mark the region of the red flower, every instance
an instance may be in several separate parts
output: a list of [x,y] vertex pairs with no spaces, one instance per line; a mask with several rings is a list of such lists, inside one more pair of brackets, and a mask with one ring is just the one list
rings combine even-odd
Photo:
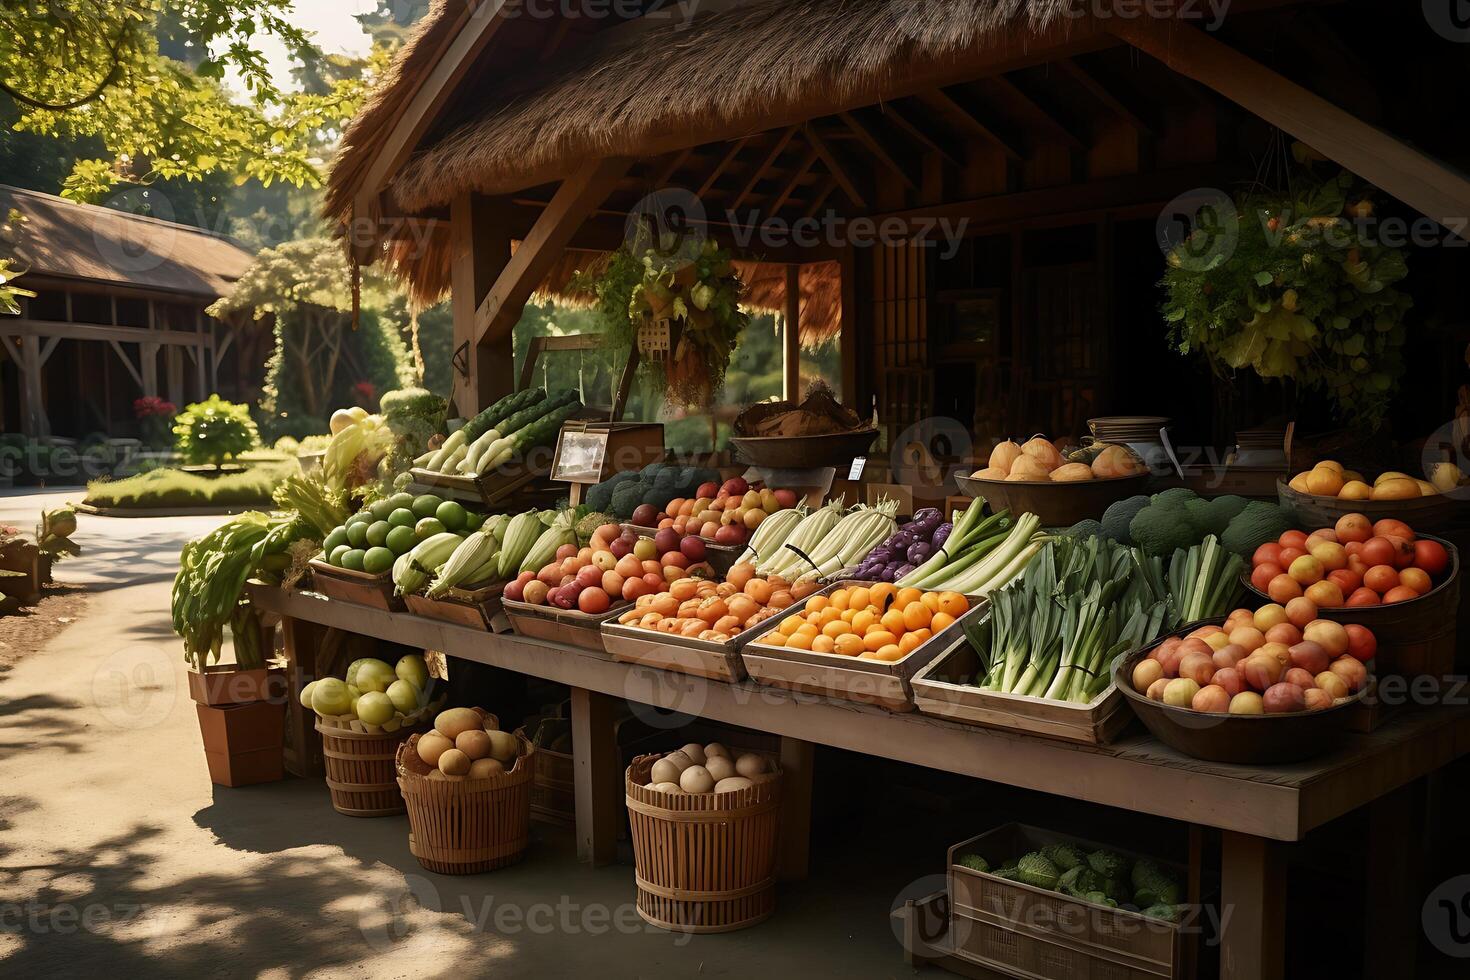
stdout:
[[166,416],[171,417],[177,414],[177,409],[174,404],[157,396],[146,396],[134,400],[133,407],[136,418],[141,419],[158,416]]
[[376,386],[370,381],[366,380],[360,380],[353,385],[353,393],[358,402],[364,405],[370,405],[377,400]]

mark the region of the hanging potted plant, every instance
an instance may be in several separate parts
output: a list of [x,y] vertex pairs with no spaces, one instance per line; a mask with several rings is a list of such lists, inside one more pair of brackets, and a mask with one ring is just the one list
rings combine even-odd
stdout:
[[672,404],[695,408],[709,406],[723,382],[736,344],[750,317],[739,307],[744,288],[728,252],[709,239],[693,247],[680,248],[678,241],[663,238],[655,248],[644,237],[609,254],[598,271],[577,274],[572,287],[591,291],[605,323],[607,342],[617,350],[638,350],[641,374]]
[[1404,318],[1413,301],[1394,286],[1408,273],[1402,250],[1382,244],[1369,226],[1374,212],[1372,192],[1346,171],[1332,180],[1296,179],[1292,193],[1249,193],[1215,212],[1216,224],[1198,228],[1168,253],[1162,311],[1179,352],[1202,351],[1219,374],[1248,369],[1263,378],[1289,380],[1327,400],[1337,418],[1370,431],[1380,428],[1403,373]]

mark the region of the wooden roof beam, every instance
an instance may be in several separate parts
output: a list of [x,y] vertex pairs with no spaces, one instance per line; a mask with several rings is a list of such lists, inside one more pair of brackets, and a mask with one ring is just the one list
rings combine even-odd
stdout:
[[1156,127],[1142,118],[1140,114],[1122,100],[1113,88],[1103,83],[1074,59],[1064,58],[1054,63],[1060,72],[1068,76],[1115,115],[1141,135],[1152,137],[1157,135]]
[[781,132],[776,142],[761,163],[755,170],[739,195],[735,197],[730,206],[731,211],[737,211],[742,204],[754,191],[757,186],[799,130],[800,126],[791,126]]
[[829,176],[820,186],[804,213],[804,217],[809,218],[815,217],[837,187],[836,181]]
[[1081,139],[1050,110],[1043,106],[1015,82],[1004,74],[994,76],[989,80],[1002,90],[1047,130],[1074,150],[1084,151],[1088,148],[1085,142]]
[[691,146],[675,153],[668,164],[659,172],[654,181],[655,189],[663,188],[670,182],[678,170],[682,168],[692,155],[695,148]]
[[858,178],[850,163],[844,160],[841,154],[831,147],[819,133],[814,125],[808,124],[805,128],[805,136],[846,196],[856,205],[861,208],[867,208],[870,196],[860,188]]
[[747,136],[732,141],[728,150],[715,167],[706,178],[696,192],[696,196],[702,199],[712,190],[728,168],[738,157],[741,152],[753,137]]
[[785,186],[775,199],[769,210],[769,217],[774,218],[789,201],[801,182],[808,174],[813,166],[819,158],[819,154],[816,148],[811,148],[796,169]]
[[1204,85],[1321,152],[1355,174],[1431,218],[1462,239],[1467,237],[1463,216],[1470,215],[1470,178],[1360,119],[1201,30],[1180,24],[1146,19],[1110,21],[1108,29],[1133,46],[1177,72]]
[[887,168],[907,187],[912,190],[917,190],[917,185],[908,172],[908,168],[901,165],[880,137],[854,112],[843,112],[836,114],[864,147],[881,163]]
[[557,261],[581,225],[603,202],[632,164],[631,158],[616,158],[588,161],[564,181],[508,261],[476,312],[474,334],[477,345],[508,334],[520,317],[524,306]]
[[959,167],[963,166],[964,153],[962,149],[955,145],[947,138],[938,134],[932,134],[908,117],[898,102],[883,103],[879,108],[885,118],[896,125],[917,142],[930,151],[935,153],[954,166]]
[[1024,155],[1016,145],[1014,139],[999,134],[991,123],[982,117],[982,110],[971,101],[951,94],[943,89],[936,89],[919,95],[920,99],[950,116],[953,120],[971,133],[991,143],[1009,159],[1019,163],[1024,159]]

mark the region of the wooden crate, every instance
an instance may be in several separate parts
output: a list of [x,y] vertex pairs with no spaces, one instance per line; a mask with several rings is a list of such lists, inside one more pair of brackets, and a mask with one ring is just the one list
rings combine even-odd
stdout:
[[390,611],[398,611],[406,608],[403,599],[394,594],[394,585],[390,574],[375,575],[337,567],[319,559],[314,559],[310,562],[314,589],[331,599],[368,606]]
[[551,502],[566,493],[564,487],[551,481],[548,470],[527,467],[522,465],[513,473],[496,471],[475,477],[440,473],[417,467],[410,470],[414,493],[431,493],[490,509],[504,509],[513,501],[517,506]]
[[638,914],[650,924],[673,931],[702,934],[730,932],[757,924],[773,914],[775,903],[775,875],[779,849],[782,780],[778,768],[775,778],[735,792],[718,794],[666,794],[647,788],[651,767],[663,754],[636,757],[625,774],[625,792],[634,850]]
[[276,665],[241,671],[236,664],[206,664],[201,667],[190,666],[187,672],[190,697],[197,703],[217,706],[268,701],[284,703],[288,697],[285,667]]
[[914,702],[918,712],[959,722],[1042,735],[1068,741],[1097,745],[1112,741],[1134,718],[1113,684],[1091,704],[1085,705],[981,690],[973,686],[981,667],[979,656],[966,637],[960,637],[913,677]]
[[745,680],[748,675],[742,656],[742,648],[749,642],[798,610],[802,604],[795,603],[779,614],[722,642],[680,636],[623,624],[610,620],[603,627],[603,636],[606,648],[618,662],[631,663],[732,683]]
[[[962,636],[965,624],[984,614],[989,607],[984,601],[971,597],[971,609],[955,622],[899,660],[890,662],[764,644],[757,639],[744,646],[741,656],[752,679],[764,685],[874,705],[896,712],[915,711],[912,678],[942,650],[946,650]],[[873,583],[845,580],[831,584],[815,595],[825,595],[834,590]],[[768,635],[773,624],[769,621],[760,626],[761,636]],[[798,612],[804,608],[808,600],[804,600],[787,611]]]
[[[1186,946],[1198,928],[1199,907],[1192,908],[1179,924],[1151,918],[1126,910],[1092,903],[964,867],[957,860],[967,853],[978,853],[993,866],[1049,844],[1071,843],[1086,851],[1105,849],[1137,860],[1141,855],[1013,822],[952,846],[947,870],[950,916],[949,944],[958,959],[1014,975],[1039,977],[1172,978],[1187,976],[1190,959]],[[1153,859],[1176,877],[1183,897],[1189,882],[1187,869],[1171,862]]]
[[590,650],[605,651],[601,629],[603,625],[631,607],[631,603],[623,603],[602,614],[589,614],[574,610],[562,610],[554,607],[502,599],[502,606],[513,630],[517,634]]
[[536,751],[524,738],[520,738],[517,759],[509,772],[487,779],[429,779],[429,768],[417,757],[417,733],[398,746],[397,787],[406,806],[410,825],[409,850],[425,869],[442,874],[474,874],[496,869],[521,860],[528,846],[532,776]]
[[423,617],[493,633],[510,632],[511,626],[502,606],[502,595],[505,583],[496,583],[487,587],[465,589],[451,588],[442,597],[434,598],[415,594],[404,597],[408,611]]

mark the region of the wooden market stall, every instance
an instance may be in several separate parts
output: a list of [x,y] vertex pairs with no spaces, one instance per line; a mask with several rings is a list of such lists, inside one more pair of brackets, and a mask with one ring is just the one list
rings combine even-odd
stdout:
[[[841,392],[848,403],[875,410],[890,436],[934,415],[959,419],[979,444],[1021,430],[1075,435],[1092,415],[1155,409],[1208,420],[1201,438],[1226,441],[1242,419],[1272,414],[1272,393],[1246,384],[1218,414],[1219,389],[1179,365],[1158,334],[1139,344],[1143,324],[1157,323],[1153,285],[1162,262],[1155,239],[1161,209],[1182,193],[1250,177],[1257,154],[1287,138],[1301,140],[1456,236],[1470,207],[1470,182],[1448,163],[1467,149],[1426,111],[1387,116],[1381,85],[1413,85],[1370,75],[1361,53],[1378,38],[1404,39],[1429,29],[1411,17],[1359,16],[1361,4],[1238,0],[1215,31],[1182,3],[1173,17],[1079,16],[1069,2],[705,1],[694,11],[648,2],[638,18],[517,16],[519,5],[438,3],[348,133],[328,190],[327,209],[358,264],[385,263],[425,302],[448,296],[453,304],[457,411],[467,417],[516,389],[511,332],[532,295],[568,291],[568,271],[621,244],[656,192],[682,187],[684,214],[734,252],[760,303],[786,313],[786,392],[799,390],[798,335],[836,331],[842,348]],[[252,586],[253,603],[282,617],[300,675],[318,627],[361,633],[570,685],[579,850],[588,861],[608,861],[620,816],[612,708],[618,698],[672,708],[779,736],[788,787],[783,872],[803,874],[813,745],[821,743],[1029,789],[1065,783],[1067,795],[1222,831],[1222,901],[1235,916],[1221,943],[1221,976],[1276,977],[1284,971],[1284,870],[1278,846],[1361,806],[1398,832],[1378,835],[1367,873],[1399,906],[1367,937],[1369,969],[1398,969],[1417,914],[1403,876],[1412,861],[1412,812],[1424,778],[1470,750],[1470,712],[1447,706],[1415,712],[1314,762],[1260,771],[1184,759],[1145,735],[1087,748],[837,702],[629,666],[601,654]],[[1425,353],[1440,391],[1453,390],[1453,362]],[[1433,78],[1453,56],[1433,47],[1412,80]]]

